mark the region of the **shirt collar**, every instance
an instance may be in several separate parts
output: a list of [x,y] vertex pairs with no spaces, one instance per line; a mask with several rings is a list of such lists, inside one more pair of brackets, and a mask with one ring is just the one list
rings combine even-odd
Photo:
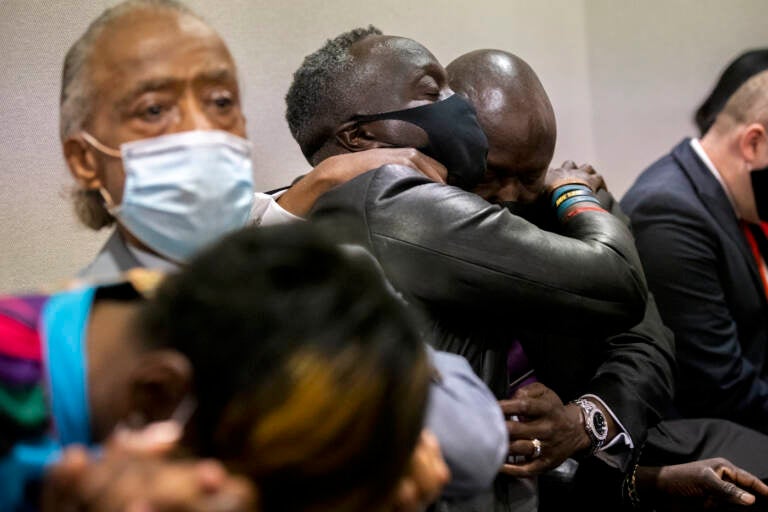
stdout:
[[694,151],[699,157],[711,173],[720,184],[724,191],[738,219],[739,216],[737,208],[729,190],[722,177],[705,151],[698,138],[692,138],[690,141],[690,145]]
[[159,256],[143,250],[127,242],[126,241],[126,246],[132,255],[143,268],[151,269],[166,272],[175,271],[179,269],[179,266],[175,263]]

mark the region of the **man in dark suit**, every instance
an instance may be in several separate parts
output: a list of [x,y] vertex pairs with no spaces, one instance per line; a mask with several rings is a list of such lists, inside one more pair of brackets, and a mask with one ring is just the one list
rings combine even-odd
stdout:
[[[598,333],[592,338],[597,345],[606,335],[628,329],[642,319],[647,291],[628,227],[600,207],[593,193],[601,181],[590,169],[567,165],[544,176],[544,189],[557,197],[573,190],[575,200],[548,207],[561,227],[560,234],[547,232],[466,190],[472,188],[484,172],[487,145],[470,104],[448,89],[445,71],[428,50],[410,39],[382,35],[372,27],[344,33],[304,60],[287,95],[289,126],[308,160],[314,165],[332,155],[392,145],[422,148],[448,168],[448,182],[462,186],[445,186],[422,178],[407,167],[387,166],[372,170],[322,196],[310,215],[313,222],[328,222],[344,231],[345,241],[362,244],[377,257],[395,288],[413,305],[423,309],[435,323],[430,339],[459,340],[471,335],[495,343],[503,332],[505,344],[514,330],[546,324],[554,330]],[[499,509],[533,510],[537,503],[524,493],[506,493]],[[512,450],[514,455],[533,456],[543,452],[543,441],[527,438]],[[581,424],[570,441],[580,450],[591,450],[594,442]],[[599,401],[596,406],[607,423],[608,437],[614,437],[619,431],[612,417]],[[579,424],[582,409],[574,403],[566,408]],[[488,364],[506,364],[506,355]],[[524,479],[507,479],[525,486]],[[494,508],[492,496],[486,505]]]
[[[378,257],[397,289],[416,306],[422,306],[435,322],[433,341],[467,336],[509,344],[511,330],[537,326],[546,316],[568,318],[578,309],[583,321],[561,326],[547,324],[551,331],[592,332],[595,343],[604,346],[599,333],[620,329],[614,317],[616,311],[599,298],[603,274],[587,260],[606,256],[599,250],[588,257],[583,244],[566,242],[563,236],[539,230],[530,224],[455,187],[432,187],[400,168],[387,166],[373,170],[323,196],[310,217],[316,222],[330,222],[339,230],[353,226],[341,238],[364,245]],[[456,154],[439,152],[445,140],[420,113],[445,100],[445,73],[430,53],[420,45],[408,39],[382,36],[373,27],[344,33],[307,58],[298,72],[287,98],[289,123],[307,158],[313,164],[333,154],[392,144],[424,147],[449,167],[449,180],[463,178],[464,187],[471,186],[465,168],[455,169]],[[463,510],[534,510],[538,504],[525,494],[525,478],[500,480],[509,485],[494,498],[476,501]],[[638,472],[638,485],[645,481],[663,494],[670,490],[657,487],[658,482],[679,483],[681,475],[692,470],[709,491],[723,485],[720,461],[715,466],[685,465],[662,475],[653,471],[648,481]],[[583,237],[587,232],[576,233],[568,220],[605,220],[605,211],[592,205],[592,192],[576,194],[589,197],[582,212],[565,205],[555,223],[569,237]],[[657,402],[652,393],[668,397],[664,355],[644,368],[659,375],[638,386],[638,398]],[[569,266],[575,262],[583,266],[581,277],[597,279],[581,302],[563,301],[563,280],[575,277]],[[569,420],[570,450],[593,453],[594,443],[579,420]],[[470,131],[465,118],[445,116],[440,120],[454,129],[451,142],[460,149],[472,151],[461,132]],[[509,453],[543,459],[544,443],[534,438],[518,441]],[[607,243],[624,255],[624,240],[613,231],[612,221],[599,239],[582,239],[588,243]],[[636,352],[664,352],[664,341],[654,348],[656,334],[651,329],[649,343],[635,343]],[[720,496],[735,499],[745,495],[733,487],[721,490]],[[619,431],[612,415],[607,415],[611,442]],[[553,189],[550,175],[541,179],[544,194]],[[563,408],[580,418],[580,409],[571,403]],[[577,279],[570,293],[589,285]],[[611,394],[608,376],[602,388]],[[600,215],[594,218],[579,218],[583,214]],[[543,260],[531,264],[526,256]],[[368,111],[389,113],[365,116]],[[710,491],[703,496],[716,500]],[[658,320],[647,325],[661,327]],[[551,215],[558,209],[548,206]],[[608,274],[616,270],[609,264]]]
[[[537,377],[565,403],[585,395],[602,401],[621,426],[623,434],[588,460],[567,443],[558,441],[575,426],[566,424],[567,415],[552,413],[563,406],[555,400],[550,408],[537,407],[542,413],[527,413],[527,422],[509,422],[510,442],[514,444],[518,436],[526,437],[526,428],[543,440],[542,457],[524,464],[507,465],[504,472],[523,477],[542,472],[573,456],[581,459],[577,490],[584,490],[583,475],[600,470],[602,491],[597,497],[620,500],[621,478],[638,459],[649,429],[659,421],[671,402],[673,386],[674,345],[671,332],[662,323],[650,294],[645,316],[637,325],[598,344],[585,340],[583,333],[553,333],[545,324],[516,333],[522,340],[536,370]],[[547,94],[535,73],[527,63],[515,55],[500,50],[477,50],[461,56],[447,66],[451,88],[468,98],[476,109],[480,123],[489,139],[488,168],[484,178],[474,191],[492,203],[497,203],[542,228],[556,232],[560,230],[548,207],[549,198],[543,192],[543,180],[555,149],[556,135],[555,115]],[[495,359],[505,348],[502,338],[482,351],[472,346],[477,341],[470,336],[459,345],[440,345],[443,350],[474,354],[470,361],[488,383],[507,379],[507,367],[490,368],[486,361]],[[543,510],[556,510],[575,497],[563,492],[565,488],[547,488],[544,484],[558,481],[545,478],[542,482],[541,505]],[[521,415],[520,401],[534,399],[524,387],[508,400],[508,389],[495,388],[506,414]],[[606,209],[628,223],[611,194],[604,187],[596,194]],[[541,434],[547,421],[555,425],[549,436]],[[616,485],[605,483],[612,476]]]
[[[700,139],[684,139],[674,149],[643,172],[622,199],[621,206],[630,217],[651,290],[657,298],[663,320],[675,333],[679,372],[674,414],[684,417],[708,416],[726,418],[768,434],[768,315],[765,223],[768,218],[768,192],[765,187],[768,154],[768,64],[761,71],[740,80]],[[732,71],[726,70],[719,82],[733,82]]]
[[[630,459],[645,465],[676,464],[718,456],[727,457],[764,478],[768,477],[768,469],[762,461],[768,452],[758,455],[755,447],[768,444],[768,438],[729,422],[697,419],[659,422],[671,401],[674,342],[671,331],[662,324],[653,296],[649,294],[645,318],[630,330],[611,337],[600,350],[590,350],[592,344],[577,335],[551,334],[545,326],[521,335],[536,338],[536,344],[528,345],[538,378],[556,393],[558,399],[539,391],[535,397],[523,387],[512,399],[501,401],[506,413],[527,415],[526,423],[509,422],[510,442],[514,444],[518,436],[546,438],[541,459],[505,467],[510,474],[524,476],[547,469],[561,457],[575,455],[563,450],[557,439],[567,436],[569,426],[558,421],[564,416],[556,412],[563,407],[559,400],[567,401],[587,393],[604,401],[623,426],[630,442],[614,442],[609,450],[601,450],[596,457],[582,458],[573,484],[568,487],[542,488],[540,510],[560,510],[575,499],[591,496],[592,509],[616,509],[620,486],[608,484],[610,478],[620,479]],[[541,197],[543,178],[554,151],[556,132],[554,113],[546,92],[531,67],[517,56],[498,50],[477,50],[461,56],[447,66],[451,88],[468,97],[489,140],[488,169],[482,182],[474,189],[478,194],[505,207],[544,228],[557,230]],[[598,196],[603,206],[626,223],[630,222],[607,189],[600,189]],[[500,343],[475,356],[476,369],[486,369],[484,362],[500,349]],[[524,400],[540,403],[533,414],[519,410]],[[473,350],[469,339],[455,348],[460,353]],[[491,382],[496,380],[493,374],[480,373]],[[563,492],[570,488],[576,491],[576,495]],[[541,480],[551,485],[553,479]]]

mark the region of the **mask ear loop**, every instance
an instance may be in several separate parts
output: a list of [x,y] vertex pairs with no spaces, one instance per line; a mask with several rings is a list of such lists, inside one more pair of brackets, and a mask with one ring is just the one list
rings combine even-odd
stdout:
[[[117,158],[123,158],[120,150],[108,147],[99,141],[86,131],[81,131],[81,137],[90,145],[98,151],[110,157]],[[109,213],[115,216],[119,207],[115,203],[111,195],[104,187],[100,187],[99,192],[104,202],[106,208]]]
[[107,210],[113,217],[117,214],[119,210],[119,206],[115,205],[110,193],[103,187],[99,187],[98,189],[104,203],[104,205]]
[[121,158],[122,156],[121,151],[118,149],[111,148],[98,141],[97,139],[85,131],[81,131],[81,135],[84,140],[93,147],[104,154],[111,157],[116,158]]

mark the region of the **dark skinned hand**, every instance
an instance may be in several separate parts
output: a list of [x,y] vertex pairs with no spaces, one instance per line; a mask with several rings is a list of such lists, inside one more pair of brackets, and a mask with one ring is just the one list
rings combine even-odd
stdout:
[[[505,416],[509,440],[509,455],[525,457],[524,461],[513,464],[504,464],[500,472],[517,477],[527,477],[539,474],[558,466],[566,459],[589,445],[589,441],[581,424],[581,412],[577,406],[564,404],[554,391],[540,383],[534,383],[517,390],[511,399],[498,402]],[[535,453],[532,439],[538,439],[541,443],[541,455],[535,459],[530,457]],[[510,419],[514,415],[521,420]]]
[[586,164],[578,166],[572,161],[568,160],[563,163],[561,167],[557,168],[550,168],[545,176],[544,185],[544,189],[545,193],[549,194],[557,188],[564,185],[572,183],[579,183],[589,186],[594,193],[601,189],[605,189],[606,185],[602,176],[596,172],[594,168],[590,165]]
[[758,495],[764,504],[768,498],[768,486],[761,481],[757,477],[722,458],[713,458],[684,464],[656,467],[639,467],[637,471],[637,487],[641,502],[650,501],[658,511],[731,510],[743,509],[750,510],[749,506],[754,504]]

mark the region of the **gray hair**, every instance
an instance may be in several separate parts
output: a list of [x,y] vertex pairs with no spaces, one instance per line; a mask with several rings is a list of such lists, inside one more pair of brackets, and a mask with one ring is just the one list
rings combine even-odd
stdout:
[[[65,57],[63,66],[60,99],[60,137],[62,141],[82,130],[91,115],[93,92],[87,71],[95,48],[95,44],[104,29],[126,14],[145,9],[165,9],[202,19],[183,4],[175,0],[126,0],[106,10],[88,26],[85,32],[71,47]],[[99,190],[87,190],[76,187],[71,192],[77,216],[87,227],[98,230],[114,223],[114,219],[105,207]]]
[[341,85],[347,82],[346,72],[351,64],[350,48],[357,42],[371,35],[381,35],[382,31],[370,24],[367,28],[356,28],[327,41],[320,49],[305,57],[301,66],[293,75],[293,81],[286,95],[286,118],[291,132],[308,161],[313,162],[313,158],[326,142],[329,136],[328,128],[339,121],[338,117],[349,109],[347,96]]
[[175,0],[128,0],[107,9],[91,23],[83,35],[74,43],[67,53],[64,62],[62,76],[60,102],[60,135],[62,140],[80,130],[90,114],[91,100],[91,89],[86,72],[96,41],[104,29],[118,19],[131,12],[147,9],[167,9],[200,19],[196,14],[183,4]]

